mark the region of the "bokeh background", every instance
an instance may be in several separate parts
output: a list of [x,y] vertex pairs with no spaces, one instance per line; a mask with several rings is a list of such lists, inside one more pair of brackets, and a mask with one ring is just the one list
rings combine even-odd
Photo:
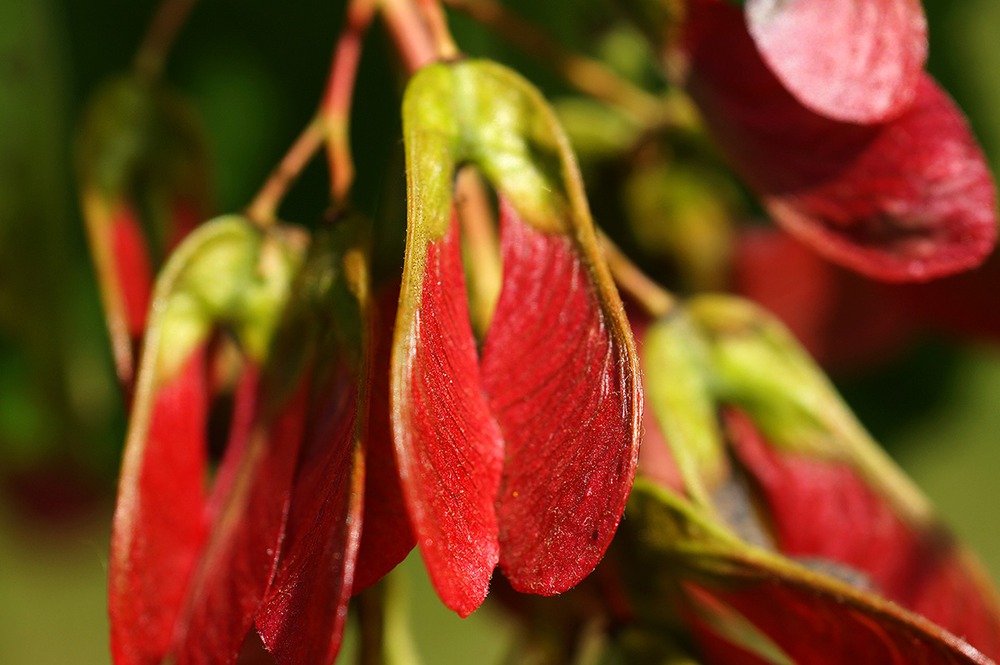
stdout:
[[[73,184],[73,135],[87,98],[102,81],[127,68],[156,4],[151,0],[0,0],[0,663],[43,665],[50,663],[109,663],[105,594],[109,523],[125,420],[113,373]],[[216,207],[219,212],[242,208],[314,111],[342,14],[342,2],[311,0],[287,4],[240,0],[202,0],[179,38],[167,68],[167,80],[186,95],[203,120],[211,146]],[[834,377],[865,423],[932,498],[960,536],[978,552],[995,580],[1000,572],[1000,345],[925,337],[871,367]],[[925,0],[932,35],[929,68],[964,108],[997,173],[1000,162],[1000,6],[998,0]],[[377,30],[368,38],[355,105],[354,141],[360,176],[358,205],[390,226],[400,224],[403,210],[398,105],[401,80],[385,37]],[[404,567],[416,648],[431,663],[500,662],[513,626],[489,605],[462,622],[437,603],[415,556]],[[592,54],[611,47],[601,32],[609,25],[597,2],[515,2],[510,5],[550,31],[561,42]],[[568,92],[555,76],[490,33],[457,16],[452,21],[461,48],[512,64],[555,97]],[[320,217],[326,204],[323,168],[311,167],[282,209],[283,217],[309,224]],[[390,240],[382,250],[389,266],[401,262],[401,249]],[[613,48],[642,52],[625,32]]]

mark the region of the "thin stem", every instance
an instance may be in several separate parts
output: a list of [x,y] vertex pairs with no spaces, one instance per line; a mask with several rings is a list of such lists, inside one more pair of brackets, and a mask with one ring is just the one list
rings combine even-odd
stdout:
[[345,200],[353,183],[355,170],[351,152],[349,132],[350,113],[357,72],[364,38],[376,11],[376,0],[353,0],[349,5],[345,19],[345,25],[335,49],[326,91],[319,111],[326,125],[326,143],[331,185],[331,197],[336,204]]
[[379,583],[363,591],[353,599],[355,612],[360,627],[359,634],[359,653],[357,661],[360,665],[379,665],[386,662],[385,653],[385,583]]
[[550,35],[510,11],[494,0],[443,0],[446,4],[469,15],[475,20],[489,27],[516,46],[532,54],[560,75],[569,83],[582,92],[627,111],[640,122],[651,124],[662,121],[667,112],[662,102],[655,96],[628,82],[600,62],[570,51],[556,44]]
[[438,57],[443,60],[452,60],[458,57],[459,51],[447,25],[447,20],[439,0],[419,0],[420,7],[425,17],[428,28],[436,47]]
[[135,71],[140,77],[150,80],[158,78],[163,70],[167,54],[195,4],[198,0],[162,0],[137,51],[133,65]]
[[463,247],[468,268],[466,272],[472,325],[478,339],[483,340],[492,320],[500,294],[502,283],[502,267],[496,223],[486,186],[475,168],[467,167],[459,171],[455,184],[455,205],[461,226]]
[[318,115],[309,123],[296,140],[255,197],[246,210],[246,215],[253,221],[263,227],[272,225],[276,220],[277,209],[290,186],[322,145],[326,135],[325,124]]
[[349,133],[350,110],[364,36],[374,16],[378,0],[352,0],[347,10],[344,27],[334,51],[326,88],[318,111],[290,148],[246,210],[247,216],[258,225],[269,226],[276,221],[278,207],[290,187],[321,146],[326,145],[330,174],[332,200],[336,205],[344,202],[353,183],[355,170],[350,148]]
[[411,0],[380,0],[379,8],[391,36],[409,72],[414,73],[422,67],[437,59],[437,49],[431,29],[427,24],[425,18]]
[[677,300],[675,296],[652,280],[635,265],[604,233],[600,233],[600,240],[602,249],[615,283],[633,299],[644,308],[649,315],[654,318],[660,318],[670,313],[677,305]]

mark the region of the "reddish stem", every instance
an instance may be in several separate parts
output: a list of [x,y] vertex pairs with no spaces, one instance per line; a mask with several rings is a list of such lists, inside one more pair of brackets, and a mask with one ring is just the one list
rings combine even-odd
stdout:
[[346,198],[354,180],[354,165],[351,155],[349,139],[349,116],[364,37],[376,10],[377,0],[353,0],[348,6],[343,29],[334,50],[326,88],[317,113],[297,139],[247,208],[247,215],[258,224],[266,226],[274,222],[278,207],[291,185],[322,145],[326,144],[330,174],[331,197],[335,204],[342,203]]
[[654,318],[661,318],[670,313],[677,305],[676,297],[651,279],[637,266],[602,232],[599,237],[603,253],[613,278],[618,287],[626,293],[644,309],[648,315]]
[[326,91],[319,111],[326,125],[326,142],[331,184],[331,196],[335,204],[344,201],[353,183],[355,170],[350,148],[349,123],[352,99],[364,38],[376,10],[376,0],[354,0],[348,7],[343,31],[335,49]]
[[[348,7],[344,28],[335,48],[326,90],[317,115],[294,143],[247,209],[247,215],[258,224],[266,226],[274,222],[278,206],[291,185],[322,144],[326,144],[330,170],[331,196],[335,203],[342,203],[346,198],[354,179],[354,166],[350,151],[349,134],[350,110],[364,36],[376,10],[380,10],[408,71],[413,72],[455,46],[448,33],[440,6],[428,0],[423,0],[426,15],[422,15],[412,0],[353,0]],[[167,0],[175,2],[192,2],[196,0]]]
[[466,275],[470,306],[470,315],[475,333],[479,340],[484,340],[497,305],[502,283],[502,269],[496,221],[485,183],[473,167],[460,169],[455,180],[455,205],[461,226],[463,247],[469,265],[475,266],[475,270],[469,270]]
[[445,60],[453,60],[460,54],[447,25],[447,20],[442,6],[438,0],[418,0],[420,9],[425,18],[426,24],[435,46],[438,58]]
[[414,4],[413,0],[381,0],[380,5],[381,12],[391,36],[409,73],[415,72],[425,65],[437,59],[437,50],[431,30],[424,17]]
[[326,134],[323,124],[314,118],[301,133],[250,204],[246,208],[246,216],[261,227],[271,226],[275,221],[278,207],[290,186],[322,145]]
[[137,51],[134,62],[134,69],[139,76],[148,79],[154,79],[160,76],[163,69],[167,54],[177,35],[198,0],[162,0]]

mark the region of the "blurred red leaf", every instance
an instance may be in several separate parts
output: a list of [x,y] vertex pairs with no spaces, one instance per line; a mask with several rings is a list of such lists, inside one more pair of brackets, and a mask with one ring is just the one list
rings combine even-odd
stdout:
[[257,616],[256,625],[264,643],[280,664],[333,663],[340,648],[352,585],[362,523],[361,506],[364,468],[355,428],[358,403],[358,382],[355,374],[340,366],[318,391],[319,401],[309,414],[288,508],[287,528],[281,543],[281,554],[274,578]]
[[[789,235],[769,228],[750,228],[741,232],[735,245],[731,282],[735,292],[755,301],[777,316],[821,365],[831,369],[854,369],[889,359],[903,349],[915,331],[915,323],[898,295],[900,287],[871,280],[829,262]],[[922,290],[927,285],[914,285],[906,288]]]
[[205,218],[209,203],[207,142],[196,116],[185,100],[163,85],[129,73],[106,81],[94,94],[88,104],[77,136],[76,155],[77,177],[90,248],[93,257],[119,379],[129,402],[133,387],[139,343],[143,333],[155,274],[176,244]]
[[749,418],[737,411],[727,411],[726,422],[732,448],[759,488],[776,537],[778,550],[789,557],[841,564],[861,574],[873,593],[896,602],[958,636],[989,655],[1000,653],[1000,615],[995,594],[978,565],[959,549],[949,533],[939,523],[913,524],[904,519],[893,505],[847,463],[778,451],[766,443]]
[[368,431],[365,441],[364,520],[356,566],[353,593],[358,593],[376,582],[397,565],[415,547],[416,541],[407,512],[392,440],[389,387],[390,361],[393,328],[392,324],[399,293],[398,284],[393,288],[388,289],[376,300],[377,308],[373,339],[373,372],[368,413]]
[[[293,474],[306,421],[308,401],[306,380],[267,429],[256,422],[245,446],[231,440],[223,466],[232,465],[234,472],[228,477],[217,477],[212,499],[219,507],[211,522],[211,530],[208,541],[199,553],[199,568],[187,591],[187,610],[175,630],[174,656],[179,664],[233,662],[253,624],[273,573],[285,532]],[[253,404],[257,407],[256,389]]]
[[127,448],[122,471],[112,533],[109,589],[112,653],[116,664],[158,663],[166,652],[208,529],[205,517],[206,429],[208,394],[204,346],[192,351],[174,375],[153,389],[147,430],[141,433],[141,440]]
[[[632,593],[643,602],[654,602],[659,609],[664,597],[675,597],[680,615],[692,633],[705,663],[812,663],[836,665],[855,663],[992,664],[986,655],[940,626],[872,592],[851,585],[817,566],[809,567],[790,558],[749,545],[718,525],[715,518],[664,488],[638,481],[629,506],[628,534],[639,551],[631,577]],[[810,513],[807,531],[820,521]],[[800,498],[800,512],[814,507]],[[831,542],[844,538],[844,533],[832,533]]]
[[[288,500],[305,415],[302,385],[286,379],[302,374],[294,367],[269,372],[273,385],[262,386],[260,363],[267,355],[271,333],[286,304],[291,276],[297,273],[304,244],[301,234],[282,227],[266,235],[242,218],[230,217],[213,221],[176,252],[158,279],[153,309],[129,427],[112,539],[110,602],[115,663],[232,663],[239,654],[273,572],[285,526]],[[217,386],[209,379],[213,372],[238,379],[225,433],[209,426],[210,408],[225,380]],[[225,455],[213,479],[208,462],[210,445],[228,434]],[[225,354],[217,326],[224,322],[235,335],[241,356]]]
[[878,279],[893,281],[924,281],[974,267],[982,261],[994,245],[996,232],[996,200],[993,182],[984,159],[960,111],[925,73],[917,85],[913,103],[895,119],[875,126],[845,123],[814,113],[798,103],[759,56],[738,8],[721,2],[694,2],[684,38],[690,67],[689,88],[737,169],[761,194],[767,208],[777,222],[831,260]]
[[121,294],[122,306],[128,333],[132,341],[132,354],[136,353],[145,328],[146,318],[152,291],[153,277],[146,243],[140,223],[132,207],[122,201],[113,215],[110,223],[111,245],[117,282],[117,287]]
[[[748,568],[727,574],[724,585],[686,588],[692,594],[707,594],[720,600],[741,613],[776,644],[793,662],[820,665],[866,664],[881,665],[888,663],[912,665],[989,665],[993,662],[962,641],[919,618],[905,615],[889,603],[869,602],[857,597],[842,597],[827,590],[816,588],[805,581],[774,577],[766,572]],[[711,633],[707,626],[698,628],[699,642],[708,663],[751,664],[767,662],[751,652],[743,650]]]
[[926,20],[919,0],[846,0],[832,3],[825,0],[748,0],[745,5],[747,25],[761,56],[775,75],[803,105],[822,115],[842,121],[868,123],[883,121],[901,113],[912,100],[927,57]]
[[900,286],[898,295],[913,319],[934,330],[1000,344],[1000,308],[992,305],[1000,288],[1000,254],[994,252],[987,261],[976,269],[924,284]]
[[887,360],[900,353],[918,332],[926,330],[995,343],[1000,342],[1000,309],[984,305],[1000,287],[1000,257],[995,253],[981,266],[973,270],[920,284],[887,284],[864,277],[829,262],[787,235],[770,229],[752,228],[742,232],[736,245],[731,282],[734,291],[760,304],[780,318],[796,337],[821,364],[830,369],[854,369]]

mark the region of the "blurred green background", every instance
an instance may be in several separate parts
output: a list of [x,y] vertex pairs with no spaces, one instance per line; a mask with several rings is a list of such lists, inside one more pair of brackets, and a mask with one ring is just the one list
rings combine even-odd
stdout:
[[[108,663],[105,581],[109,521],[124,423],[72,182],[72,134],[88,96],[102,80],[127,68],[156,3],[119,0],[0,0],[0,493],[0,663]],[[341,17],[342,3],[310,1],[283,4],[229,0],[203,0],[180,35],[166,72],[171,83],[186,94],[203,118],[213,154],[217,210],[226,211],[243,207],[311,115],[321,89]],[[929,337],[886,365],[841,379],[841,388],[875,434],[929,494],[958,532],[981,556],[995,579],[1000,579],[1000,488],[996,480],[1000,466],[1000,346],[965,346]],[[930,69],[966,110],[995,170],[1000,166],[1000,39],[1000,3],[995,0],[926,1],[931,29]],[[359,113],[353,129],[361,186],[357,194],[359,205],[380,219],[399,221],[402,213],[398,104],[400,78],[392,66],[393,53],[378,29],[368,38],[355,106]],[[434,663],[499,662],[511,626],[489,605],[465,622],[455,618],[436,601],[417,561],[412,555],[405,568],[418,648]],[[593,47],[588,35],[600,18],[594,2],[511,3],[565,42],[586,50]],[[551,74],[462,17],[453,20],[459,44],[472,55],[488,55],[512,64],[553,95],[565,91]],[[312,166],[283,209],[285,218],[311,223],[326,207],[323,169]]]

